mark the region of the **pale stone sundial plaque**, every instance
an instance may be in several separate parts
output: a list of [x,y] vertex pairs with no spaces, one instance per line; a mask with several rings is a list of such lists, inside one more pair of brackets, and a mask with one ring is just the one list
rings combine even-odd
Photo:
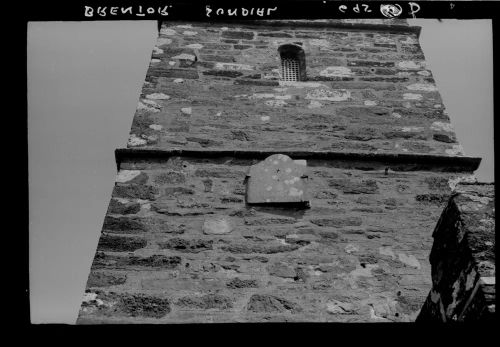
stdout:
[[306,182],[307,176],[307,165],[306,160],[293,160],[288,156],[281,154],[275,154],[267,158],[263,161],[251,167],[248,174],[247,189],[246,199],[248,204],[286,204],[309,205],[309,201]]

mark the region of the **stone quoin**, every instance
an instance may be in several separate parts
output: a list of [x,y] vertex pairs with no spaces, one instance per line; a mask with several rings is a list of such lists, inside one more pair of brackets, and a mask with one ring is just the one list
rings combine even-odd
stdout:
[[[464,155],[418,41],[420,28],[410,26],[403,20],[369,20],[270,20],[184,23],[171,21],[161,24],[131,128],[127,148],[116,151],[118,173],[79,314],[77,324],[252,322],[398,322],[415,321],[434,283],[429,257],[432,247],[433,231],[458,182],[472,178],[481,160]],[[284,71],[299,74],[284,79]]]

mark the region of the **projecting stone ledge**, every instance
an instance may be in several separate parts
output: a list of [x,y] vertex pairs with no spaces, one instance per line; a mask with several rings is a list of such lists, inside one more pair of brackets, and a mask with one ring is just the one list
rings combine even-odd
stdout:
[[481,321],[494,319],[495,309],[495,209],[494,184],[468,184],[460,183],[456,188],[455,193],[450,199],[438,222],[433,234],[434,242],[430,256],[433,286],[426,301],[417,318],[417,322],[434,321]]
[[175,156],[210,158],[232,157],[239,158],[265,159],[274,154],[281,154],[286,155],[292,158],[299,158],[305,160],[324,160],[344,162],[378,162],[390,165],[409,165],[413,166],[413,170],[433,170],[455,172],[473,172],[478,168],[482,158],[473,157],[432,155],[400,153],[377,153],[357,152],[335,151],[311,151],[243,150],[232,149],[224,150],[197,150],[175,149],[137,148],[119,148],[115,150],[115,159],[119,170],[121,162],[129,160],[160,160]]

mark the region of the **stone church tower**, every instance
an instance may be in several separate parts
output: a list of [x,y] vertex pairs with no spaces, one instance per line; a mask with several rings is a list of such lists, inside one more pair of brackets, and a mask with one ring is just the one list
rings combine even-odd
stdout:
[[127,148],[116,150],[118,174],[91,270],[78,320],[78,324],[125,323],[270,322],[356,322],[415,321],[432,286],[429,259],[434,228],[455,184],[463,177],[471,176],[481,160],[464,156],[418,42],[420,27],[411,27],[403,20],[346,20],[288,21],[264,21],[193,23],[162,23],[130,132]]

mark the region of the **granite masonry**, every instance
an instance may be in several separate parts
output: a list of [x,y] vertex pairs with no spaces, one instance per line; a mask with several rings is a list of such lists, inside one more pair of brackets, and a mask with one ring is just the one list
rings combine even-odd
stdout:
[[[201,23],[163,22],[138,103],[127,147],[116,151],[118,173],[78,318],[78,324],[121,323],[298,322],[372,322],[415,321],[433,284],[428,258],[433,242],[432,233],[458,181],[474,181],[473,174],[481,159],[464,156],[418,42],[419,29],[401,20],[324,20],[320,21],[261,21]],[[282,81],[279,48],[289,44],[304,53],[299,81]],[[273,165],[273,172],[264,178],[268,165]]]
[[494,320],[495,310],[495,197],[493,184],[460,184],[457,188],[455,193],[448,203],[439,220],[433,235],[434,241],[430,257],[433,287],[422,310],[417,318],[417,322],[436,321],[479,321]]

